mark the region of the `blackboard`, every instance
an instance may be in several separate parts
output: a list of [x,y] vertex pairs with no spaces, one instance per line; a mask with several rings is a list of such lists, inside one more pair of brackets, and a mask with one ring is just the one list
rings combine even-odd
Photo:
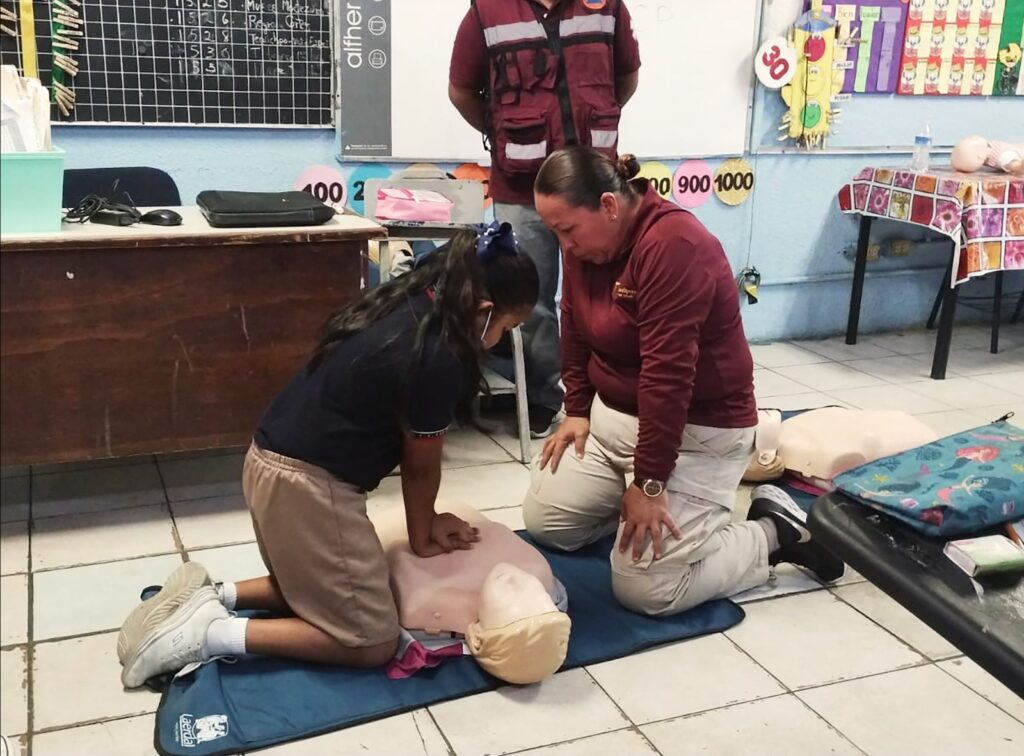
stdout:
[[[73,82],[77,105],[68,117],[54,109],[54,120],[78,123],[173,124],[329,127],[333,120],[332,93],[332,0],[80,0],[79,10],[84,20],[79,50],[72,53],[80,69]],[[44,85],[50,86],[50,2],[34,2],[40,75]],[[20,41],[3,34],[0,55],[4,64],[20,65]]]

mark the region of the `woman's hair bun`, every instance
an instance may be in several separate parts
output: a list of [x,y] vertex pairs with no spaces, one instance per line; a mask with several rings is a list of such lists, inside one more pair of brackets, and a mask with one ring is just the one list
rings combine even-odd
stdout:
[[618,157],[616,164],[616,168],[618,172],[624,179],[629,180],[633,178],[639,173],[640,167],[639,163],[635,155],[631,154],[623,154]]

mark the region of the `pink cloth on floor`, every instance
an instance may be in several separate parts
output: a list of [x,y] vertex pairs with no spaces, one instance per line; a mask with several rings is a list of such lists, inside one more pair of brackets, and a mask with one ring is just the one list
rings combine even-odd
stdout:
[[402,629],[399,647],[394,658],[387,664],[386,673],[389,679],[404,679],[410,677],[420,670],[439,666],[445,659],[463,656],[463,644],[460,640],[433,650],[428,649],[420,642],[414,639],[407,631]]

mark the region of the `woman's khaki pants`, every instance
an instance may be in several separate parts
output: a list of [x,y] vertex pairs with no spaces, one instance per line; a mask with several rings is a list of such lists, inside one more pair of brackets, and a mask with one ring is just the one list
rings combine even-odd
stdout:
[[633,563],[631,550],[621,554],[616,546],[621,535],[620,515],[623,495],[632,478],[638,426],[638,418],[609,408],[596,397],[591,409],[590,430],[583,459],[578,458],[571,446],[567,448],[554,475],[550,465],[541,470],[535,457],[531,469],[531,486],[524,502],[524,519],[530,535],[543,545],[567,551],[576,550],[611,533],[619,533],[611,557],[613,591],[620,602],[631,610],[652,615],[672,615],[714,598],[725,597],[765,583],[769,575],[767,536],[756,522],[732,522],[731,514],[738,486],[753,451],[754,429],[729,429],[686,425],[676,465],[667,486],[670,512],[683,537],[678,541],[665,529],[663,557],[655,562],[650,538],[639,561]]

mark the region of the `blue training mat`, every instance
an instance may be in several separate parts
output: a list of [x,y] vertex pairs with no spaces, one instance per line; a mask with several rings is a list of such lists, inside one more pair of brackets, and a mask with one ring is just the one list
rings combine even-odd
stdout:
[[[212,756],[253,750],[312,736],[499,687],[504,683],[483,672],[471,656],[444,661],[438,668],[422,671],[407,679],[389,680],[382,669],[368,670],[326,667],[276,659],[250,658],[234,664],[210,663],[187,677],[170,682],[157,710],[155,743],[157,751],[165,756]],[[725,630],[743,620],[744,610],[727,599],[715,600],[673,617],[651,618],[633,613],[619,606],[611,591],[609,556],[613,540],[611,536],[571,555],[540,549],[568,593],[572,629],[565,669],[606,661],[657,645]]]

